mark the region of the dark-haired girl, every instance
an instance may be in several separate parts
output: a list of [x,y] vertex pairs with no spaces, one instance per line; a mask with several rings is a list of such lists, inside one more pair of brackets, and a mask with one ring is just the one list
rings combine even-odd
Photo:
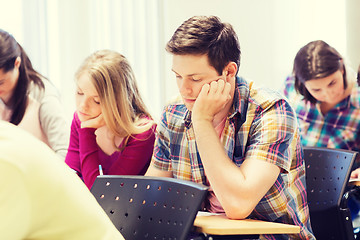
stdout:
[[61,159],[65,159],[67,150],[69,137],[68,130],[57,90],[51,83],[34,69],[29,58],[21,46],[12,35],[5,31],[0,29],[0,120],[7,121],[22,128],[47,144],[56,152]]
[[[305,146],[326,147],[358,151],[360,150],[360,88],[355,71],[346,66],[343,58],[338,51],[323,41],[317,40],[307,44],[298,51],[294,61],[293,74],[287,78],[284,87],[283,92],[288,98],[296,113],[300,127],[302,144]],[[358,200],[353,201],[351,197],[349,203],[352,214],[352,218],[358,217],[359,205]],[[360,167],[352,172],[351,177],[356,178],[360,177]]]

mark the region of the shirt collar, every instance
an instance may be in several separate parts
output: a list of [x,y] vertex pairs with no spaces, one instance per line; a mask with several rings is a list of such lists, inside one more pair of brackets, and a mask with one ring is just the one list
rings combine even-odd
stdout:
[[190,112],[187,108],[184,115],[185,128],[186,127],[188,129],[192,126],[191,117],[191,110]]
[[244,79],[244,78],[237,76],[236,79],[236,85],[234,94],[233,105],[232,110],[229,116],[230,119],[234,119],[233,121],[237,121],[235,119],[238,118],[240,119],[240,124],[241,126],[244,121],[245,123],[247,110],[250,94],[250,90],[253,82],[249,82]]

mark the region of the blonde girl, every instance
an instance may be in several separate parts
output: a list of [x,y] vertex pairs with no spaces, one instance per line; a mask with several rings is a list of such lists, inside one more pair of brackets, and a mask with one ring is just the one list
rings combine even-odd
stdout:
[[117,52],[109,50],[102,50],[94,53],[85,60],[75,75],[77,87],[76,94],[76,111],[72,122],[70,142],[65,162],[77,172],[90,190],[97,176],[101,173],[111,175],[144,175],[149,165],[152,154],[155,137],[155,125],[140,95],[132,69],[125,57]]

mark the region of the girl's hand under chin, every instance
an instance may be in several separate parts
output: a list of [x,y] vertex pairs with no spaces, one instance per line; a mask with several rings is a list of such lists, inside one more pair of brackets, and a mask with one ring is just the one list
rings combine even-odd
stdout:
[[81,128],[95,128],[96,141],[99,147],[101,148],[103,152],[110,156],[110,155],[119,150],[115,147],[119,147],[123,139],[123,138],[115,136],[109,129],[105,124],[105,122],[101,113],[100,115],[94,118],[81,122]]
[[123,139],[124,138],[117,137],[106,127],[108,126],[103,126],[99,128],[95,131],[96,139],[96,141],[98,145],[102,150],[105,153],[109,156],[119,150],[115,147],[119,147]]
[[81,128],[95,128],[97,129],[103,126],[105,126],[105,122],[103,118],[103,115],[101,114],[100,113],[97,117],[81,122]]

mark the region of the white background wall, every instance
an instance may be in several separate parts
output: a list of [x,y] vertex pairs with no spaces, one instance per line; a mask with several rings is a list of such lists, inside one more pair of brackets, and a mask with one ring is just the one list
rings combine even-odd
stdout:
[[310,41],[320,39],[324,40],[341,52],[355,69],[360,62],[360,22],[358,12],[360,1],[354,0],[241,0],[75,0],[0,0],[1,11],[0,18],[0,27],[12,33],[29,54],[35,68],[54,82],[61,92],[66,112],[70,120],[74,109],[74,73],[84,58],[97,49],[110,48],[123,53],[130,61],[137,77],[140,89],[155,119],[159,117],[163,106],[171,97],[177,94],[175,79],[171,71],[171,56],[164,49],[166,43],[179,25],[193,15],[218,15],[222,20],[232,24],[239,37],[242,53],[240,74],[253,80],[257,83],[277,90],[284,80],[285,76],[291,72],[293,59],[299,48]]
[[[284,0],[265,0],[243,1],[236,0],[216,1],[199,0],[195,1],[191,0],[182,0],[180,4],[172,4],[176,1],[165,1],[165,19],[168,19],[165,26],[165,35],[166,39],[170,38],[174,30],[186,19],[194,15],[217,15],[224,21],[231,23],[234,27],[238,35],[242,52],[242,57],[240,69],[240,74],[252,79],[259,84],[276,89],[280,87],[286,75],[290,73],[292,68],[292,62],[298,49],[310,41],[320,39],[324,40],[335,47],[341,52],[345,54],[346,47],[345,24],[345,5],[343,1],[313,0],[290,1]],[[167,64],[166,69],[170,69],[171,61],[166,61]]]

